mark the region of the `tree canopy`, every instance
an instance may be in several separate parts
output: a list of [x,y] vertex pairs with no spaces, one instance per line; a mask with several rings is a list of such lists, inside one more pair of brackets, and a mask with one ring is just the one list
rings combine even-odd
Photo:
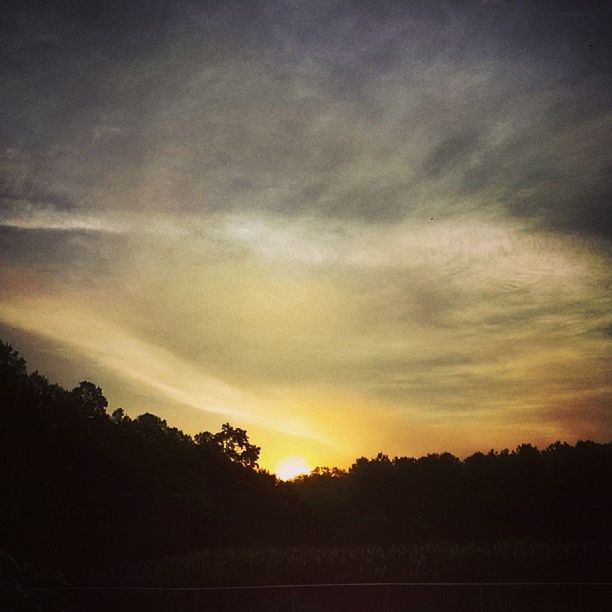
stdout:
[[152,413],[131,417],[120,407],[108,414],[108,403],[99,386],[85,380],[70,391],[51,383],[38,372],[28,374],[25,362],[10,345],[0,342],[0,475],[3,497],[0,507],[0,548],[19,558],[66,569],[108,564],[124,559],[152,556],[167,552],[213,547],[309,544],[504,541],[609,540],[611,535],[612,445],[582,440],[573,445],[558,441],[541,450],[525,443],[512,450],[478,452],[462,460],[447,452],[419,457],[390,457],[382,452],[373,458],[360,457],[347,469],[321,467],[286,484],[258,467],[260,448],[250,441],[246,430],[223,422],[220,431],[188,435]]

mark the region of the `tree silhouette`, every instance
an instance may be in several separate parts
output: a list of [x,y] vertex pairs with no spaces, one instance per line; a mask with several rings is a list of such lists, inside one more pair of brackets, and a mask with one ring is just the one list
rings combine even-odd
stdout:
[[106,397],[93,382],[84,381],[70,391],[50,383],[39,373],[28,374],[25,362],[11,346],[0,341],[0,548],[15,557],[78,574],[81,569],[199,548],[267,545],[446,542],[546,541],[550,542],[611,541],[612,445],[579,440],[574,446],[558,441],[542,450],[528,444],[499,452],[477,453],[463,460],[446,453],[392,458],[382,453],[371,459],[359,457],[348,470],[320,468],[287,484],[258,468],[260,448],[250,441],[246,430],[224,423],[218,433],[203,432],[191,437],[150,412],[131,418],[120,407],[108,415]]
[[220,450],[228,459],[245,467],[254,469],[258,467],[258,461],[261,448],[250,443],[246,430],[232,427],[229,423],[224,423],[220,432],[213,434],[209,432],[203,432],[199,433],[194,436],[195,441],[198,445]]
[[71,391],[71,394],[84,410],[91,416],[105,416],[106,410],[108,403],[102,392],[101,388],[96,386],[94,383],[87,381],[81,381],[78,386]]

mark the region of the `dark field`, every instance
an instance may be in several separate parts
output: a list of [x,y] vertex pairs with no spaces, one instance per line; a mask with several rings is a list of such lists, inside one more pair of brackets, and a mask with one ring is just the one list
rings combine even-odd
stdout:
[[88,585],[76,587],[31,577],[4,594],[11,610],[79,611],[134,610],[217,611],[249,610],[258,611],[341,611],[346,610],[389,611],[412,610],[416,612],[451,611],[548,611],[608,610],[612,604],[612,549],[609,545],[587,544],[565,544],[502,543],[496,544],[389,546],[212,550],[173,555],[98,572],[71,584]]
[[502,544],[462,545],[432,544],[428,545],[307,548],[303,547],[198,551],[133,564],[93,575],[87,580],[87,584],[139,587],[155,586],[166,587],[240,586],[319,583],[430,582],[612,582],[612,547],[608,545],[584,544],[548,544],[506,543]]
[[609,610],[612,603],[612,589],[611,585],[541,584],[384,584],[295,586],[276,588],[245,588],[234,590],[207,590],[203,589],[106,591],[80,590],[53,594],[57,601],[61,601],[61,607],[20,608],[25,609],[105,612],[109,610],[120,612],[132,610],[190,612],[232,612],[236,611],[269,612],[405,612],[523,612],[527,611],[548,612],[571,612],[597,610]]
[[[612,587],[605,584],[611,579],[612,553],[609,546],[505,543],[494,545],[447,545],[342,547],[330,548],[280,548],[203,551],[162,558],[154,562],[144,562],[92,577],[99,585],[112,584],[135,588],[156,585],[157,591],[145,590],[73,593],[80,605],[89,609],[131,609],[328,611],[344,610],[385,611],[413,610],[417,612],[484,610],[510,611],[531,610],[604,610],[612,603]],[[186,590],[158,590],[164,587],[171,589],[180,585]]]

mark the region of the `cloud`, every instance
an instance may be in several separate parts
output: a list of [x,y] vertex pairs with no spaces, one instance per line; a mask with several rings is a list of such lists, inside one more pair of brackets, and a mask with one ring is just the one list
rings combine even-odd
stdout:
[[130,333],[90,312],[84,311],[77,305],[42,297],[31,299],[0,303],[0,318],[3,323],[50,338],[58,342],[70,344],[79,352],[125,379],[133,381],[143,388],[151,390],[175,403],[218,414],[292,435],[322,440],[311,432],[306,430],[289,416],[266,416],[254,400],[238,390],[204,373],[165,349],[142,341]]
[[35,207],[26,202],[21,202],[12,209],[0,212],[0,224],[6,227],[27,230],[45,230],[99,232],[121,233],[125,229],[119,224],[110,222],[98,216],[62,211],[52,208]]
[[[77,349],[97,358],[120,380],[136,380],[172,404],[212,406],[221,382],[240,394],[234,407],[243,418],[293,430],[340,444],[340,430],[367,444],[389,440],[400,450],[402,437],[447,440],[503,439],[511,428],[543,438],[608,430],[600,410],[609,390],[604,364],[609,355],[609,262],[610,36],[606,35],[608,9],[583,3],[385,2],[264,2],[216,4],[135,3],[110,13],[106,5],[59,3],[57,11],[24,10],[11,14],[2,43],[9,59],[1,66],[0,127],[5,147],[0,156],[0,245],[5,315],[19,325],[63,343],[92,322],[92,337],[84,331]],[[106,334],[116,342],[111,356],[100,343]],[[62,304],[74,314],[72,325],[59,318]],[[121,341],[131,348],[130,363],[118,353]],[[356,413],[365,425],[350,424]]]
[[[541,7],[523,6],[522,19],[509,4],[441,3],[436,11],[417,3],[408,8],[385,2],[378,12],[344,3],[284,4],[255,2],[247,14],[230,3],[222,9],[157,6],[144,13],[151,44],[140,28],[135,38],[109,38],[100,24],[110,20],[124,33],[144,7],[111,15],[102,9],[87,16],[66,6],[63,20],[41,15],[32,21],[51,20],[50,52],[77,77],[67,83],[63,71],[47,79],[56,89],[41,97],[32,63],[38,55],[32,52],[22,58],[28,68],[6,76],[24,91],[23,109],[36,103],[38,112],[15,132],[10,122],[16,106],[6,101],[8,141],[38,160],[30,183],[87,210],[111,209],[208,214],[255,212],[288,217],[312,213],[332,219],[400,220],[416,211],[439,216],[466,205],[479,210],[502,206],[518,218],[537,221],[546,229],[608,236],[609,72],[597,60],[608,46],[595,10],[572,6],[570,10],[552,4]],[[32,30],[16,30],[17,40],[39,40]],[[36,127],[40,117],[50,129]],[[554,31],[564,34],[562,47]]]

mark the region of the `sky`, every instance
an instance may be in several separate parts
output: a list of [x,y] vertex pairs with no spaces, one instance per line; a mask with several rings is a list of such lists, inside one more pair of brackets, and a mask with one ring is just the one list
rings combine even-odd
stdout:
[[122,406],[130,416],[152,411],[186,432],[217,431],[225,421],[248,430],[251,441],[262,446],[261,465],[271,470],[287,456],[303,458],[308,465],[347,466],[360,455],[417,455],[448,450],[462,457],[475,451],[565,440],[612,438],[610,285],[612,165],[611,6],[608,2],[520,1],[356,1],[282,0],[210,2],[164,1],[103,2],[9,2],[0,22],[0,336],[50,379],[70,388],[85,378],[101,385],[112,409]]

